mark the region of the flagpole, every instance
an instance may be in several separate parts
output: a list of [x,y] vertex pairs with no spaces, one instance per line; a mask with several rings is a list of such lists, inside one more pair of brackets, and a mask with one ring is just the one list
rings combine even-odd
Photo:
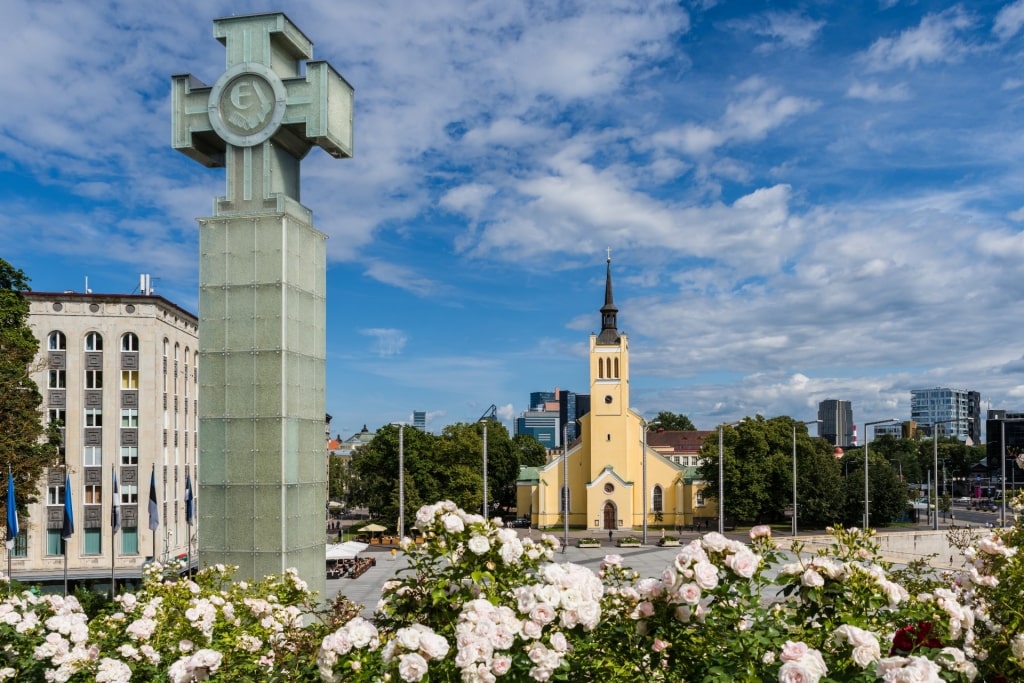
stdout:
[[13,592],[12,557],[17,536],[19,532],[17,519],[16,500],[12,470],[9,462],[8,467],[7,516],[7,565],[8,593],[10,596]]
[[111,600],[115,599],[116,593],[115,561],[116,559],[116,536],[120,527],[119,490],[117,475],[117,464],[115,462],[112,468],[112,484],[113,482],[111,501],[111,545],[110,549],[111,555]]
[[72,537],[74,532],[73,509],[73,500],[69,473],[65,467],[65,494],[63,522],[61,532],[64,572],[64,595],[66,598],[68,591],[67,541]]

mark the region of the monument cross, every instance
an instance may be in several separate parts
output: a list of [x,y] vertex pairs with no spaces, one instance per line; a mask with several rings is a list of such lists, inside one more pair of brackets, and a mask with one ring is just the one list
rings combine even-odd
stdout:
[[[300,203],[300,162],[315,145],[337,158],[352,156],[353,89],[326,62],[302,62],[312,57],[312,43],[281,13],[215,19],[213,36],[226,46],[227,68],[211,87],[187,74],[172,77],[172,147],[209,167],[226,167],[226,193],[214,200],[214,216],[199,219],[199,428],[196,508],[199,563],[238,565],[238,579],[255,580],[295,567],[313,591],[325,592],[324,536],[327,483],[324,441],[326,329],[326,236],[312,227],[312,212]],[[164,450],[164,464],[190,463],[195,453]]]
[[300,75],[302,61],[312,59],[313,43],[282,13],[222,18],[214,21],[214,37],[226,47],[226,70],[211,87],[189,74],[172,76],[172,147],[208,167],[226,167],[226,195],[217,199],[214,210],[217,215],[266,210],[280,212],[280,196],[299,202],[299,163],[315,145],[338,159],[353,156],[353,88],[326,61],[306,61],[305,76]]

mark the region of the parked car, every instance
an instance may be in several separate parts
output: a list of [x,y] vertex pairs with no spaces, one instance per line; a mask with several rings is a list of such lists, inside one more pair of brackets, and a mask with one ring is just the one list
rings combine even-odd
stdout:
[[963,497],[959,497],[954,501],[958,504],[968,505],[971,501],[971,498],[967,496],[961,496]]
[[511,520],[506,520],[505,526],[509,528],[528,528],[531,526],[531,522],[530,518],[523,517],[519,517]]

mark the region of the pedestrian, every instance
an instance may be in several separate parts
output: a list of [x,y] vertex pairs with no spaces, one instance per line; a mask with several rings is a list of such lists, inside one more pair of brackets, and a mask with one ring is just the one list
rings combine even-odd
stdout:
[[610,544],[613,540],[613,531],[610,529],[609,528],[608,534]]

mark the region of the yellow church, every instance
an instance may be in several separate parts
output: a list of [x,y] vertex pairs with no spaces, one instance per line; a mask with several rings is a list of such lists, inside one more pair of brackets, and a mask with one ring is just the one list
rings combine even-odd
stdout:
[[645,420],[630,408],[628,336],[617,329],[617,308],[613,302],[610,254],[607,260],[605,299],[601,310],[601,332],[590,335],[589,354],[591,411],[580,418],[580,436],[544,466],[522,469],[517,481],[517,505],[520,516],[528,516],[537,528],[563,527],[567,479],[569,526],[591,530],[621,530],[643,527],[645,514],[648,527],[673,529],[697,524],[715,514],[713,503],[705,505],[703,494],[704,482],[696,480],[696,458],[689,464],[675,462],[645,443]]

